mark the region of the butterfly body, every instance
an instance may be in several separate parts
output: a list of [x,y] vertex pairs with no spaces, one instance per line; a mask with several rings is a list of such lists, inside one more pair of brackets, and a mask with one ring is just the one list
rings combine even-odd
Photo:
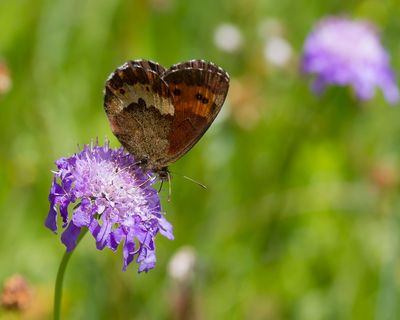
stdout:
[[227,73],[212,63],[201,60],[193,60],[175,65],[167,69],[154,62],[146,60],[133,60],[126,63],[114,71],[106,81],[104,97],[104,107],[114,134],[122,144],[140,163],[145,168],[159,173],[161,178],[165,175],[167,166],[177,160],[193,147],[202,136],[214,120],[221,108],[226,97],[229,86],[229,77]]

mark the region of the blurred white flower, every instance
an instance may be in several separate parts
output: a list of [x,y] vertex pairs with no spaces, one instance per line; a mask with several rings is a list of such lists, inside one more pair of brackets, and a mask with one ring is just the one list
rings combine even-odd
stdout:
[[239,50],[243,43],[243,39],[242,34],[240,30],[236,25],[228,23],[223,23],[218,26],[215,30],[214,35],[214,43],[219,49],[223,51],[232,53]]
[[192,247],[188,246],[184,246],[177,251],[171,258],[168,265],[168,272],[170,277],[178,281],[183,282],[190,280],[193,275],[196,262],[196,255],[195,251]]
[[292,56],[293,51],[291,46],[285,38],[278,36],[272,36],[266,40],[263,53],[266,61],[268,63],[275,66],[282,67],[288,64]]

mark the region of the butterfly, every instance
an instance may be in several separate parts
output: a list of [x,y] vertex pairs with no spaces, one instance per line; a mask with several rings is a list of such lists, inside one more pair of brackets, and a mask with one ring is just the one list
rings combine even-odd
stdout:
[[192,60],[174,65],[168,69],[155,62],[148,60],[131,60],[116,69],[106,80],[104,94],[104,107],[113,133],[127,151],[135,157],[141,167],[157,173],[161,179],[169,179],[168,165],[176,161],[189,151],[203,135],[212,123],[221,109],[226,97],[229,87],[229,74],[213,63],[202,60]]

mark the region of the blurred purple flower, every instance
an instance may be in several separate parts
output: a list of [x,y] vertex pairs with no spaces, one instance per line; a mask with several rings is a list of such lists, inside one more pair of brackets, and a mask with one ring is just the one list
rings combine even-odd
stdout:
[[308,37],[304,45],[302,67],[304,72],[314,74],[316,78],[313,84],[313,88],[317,93],[321,93],[327,85],[333,84],[342,86],[349,85],[353,87],[359,99],[364,100],[371,99],[374,95],[376,86],[381,88],[387,101],[392,104],[399,102],[399,91],[396,84],[395,76],[389,64],[389,56],[381,44],[377,31],[369,23],[361,21],[353,21],[338,17],[327,17],[318,23],[315,29]]
[[[56,161],[58,171],[54,172],[54,177],[49,196],[50,210],[45,225],[54,232],[58,232],[56,220],[58,211],[62,219],[64,231],[60,238],[69,252],[75,248],[82,227],[87,227],[96,240],[96,245],[99,250],[108,247],[115,251],[119,244],[123,241],[124,272],[136,256],[136,261],[139,265],[139,273],[154,268],[156,260],[154,239],[158,232],[169,239],[173,239],[172,226],[163,215],[157,191],[151,187],[157,177],[152,173],[144,173],[134,160],[133,156],[125,152],[123,148],[117,149],[110,149],[108,140],[102,147],[97,144],[85,145],[82,151],[68,158],[62,158]],[[71,215],[68,211],[69,204],[74,204]]]

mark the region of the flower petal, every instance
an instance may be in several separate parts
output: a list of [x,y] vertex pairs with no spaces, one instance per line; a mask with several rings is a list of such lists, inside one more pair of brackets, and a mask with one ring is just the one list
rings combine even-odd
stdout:
[[118,246],[121,241],[126,235],[121,227],[119,227],[111,232],[110,234],[109,241],[107,245],[108,247],[114,251],[116,251],[116,250]]
[[96,236],[96,245],[97,249],[101,250],[110,242],[109,239],[111,231],[112,225],[112,223],[110,223],[107,221],[105,222],[104,222]]
[[56,234],[57,232],[57,225],[56,220],[57,216],[56,205],[52,205],[54,206],[51,206],[47,217],[45,222],[45,226],[51,230]]
[[160,233],[167,238],[171,240],[173,240],[174,239],[173,230],[172,224],[170,223],[162,216],[159,220],[160,228]]
[[76,247],[77,242],[81,229],[80,227],[75,226],[73,222],[71,221],[68,226],[63,233],[61,237],[61,239],[63,243],[66,247],[68,252],[72,250]]
[[90,223],[93,218],[92,212],[92,208],[90,200],[84,197],[81,201],[80,205],[75,209],[73,215],[72,220],[75,225],[79,227],[87,227],[91,224]]
[[146,272],[151,269],[155,267],[155,266],[156,261],[155,250],[150,250],[147,248],[143,247],[140,251],[139,255],[138,256],[137,261],[139,264],[138,272]]
[[135,254],[135,248],[136,246],[132,236],[132,238],[130,240],[128,236],[126,236],[124,245],[123,250],[124,263],[123,267],[123,271],[126,271],[127,266],[133,261]]

